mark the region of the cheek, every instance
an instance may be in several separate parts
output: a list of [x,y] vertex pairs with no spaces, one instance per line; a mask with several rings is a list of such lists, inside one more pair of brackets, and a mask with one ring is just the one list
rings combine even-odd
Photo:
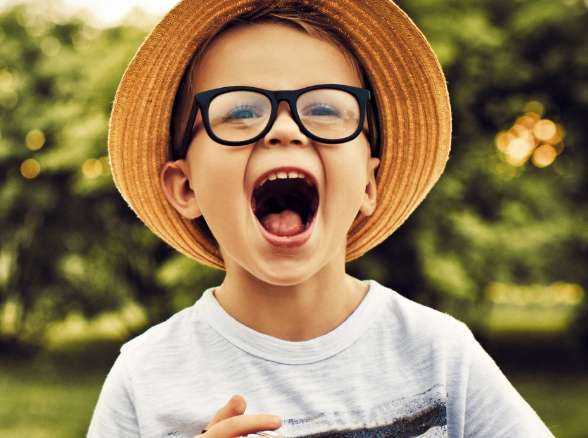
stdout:
[[323,161],[325,168],[327,178],[326,193],[327,198],[333,200],[333,204],[337,204],[337,211],[345,216],[345,221],[353,220],[358,211],[364,197],[366,182],[367,157],[361,144],[349,144],[351,149],[343,151],[332,151],[329,156],[325,156]]
[[[243,180],[244,171],[247,160],[240,151],[231,150],[223,146],[215,144],[195,148],[195,152],[191,158],[191,172],[193,187],[197,201],[205,219],[213,231],[218,227],[218,221],[223,222],[233,217],[236,210],[241,205],[237,201],[244,191]],[[201,145],[194,144],[192,147]]]

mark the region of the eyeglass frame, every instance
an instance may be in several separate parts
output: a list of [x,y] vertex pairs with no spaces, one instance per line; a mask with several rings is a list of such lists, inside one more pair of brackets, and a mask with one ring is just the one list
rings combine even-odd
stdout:
[[[281,90],[275,91],[246,86],[233,86],[218,88],[195,94],[192,106],[184,134],[180,151],[174,150],[174,156],[178,159],[185,158],[192,136],[194,123],[199,109],[202,113],[202,119],[205,130],[211,139],[220,144],[233,147],[251,144],[263,138],[272,128],[276,120],[279,104],[283,101],[288,102],[292,117],[302,133],[312,140],[325,144],[336,144],[343,143],[353,140],[362,132],[367,114],[370,150],[373,156],[377,156],[377,151],[370,102],[370,90],[339,84],[321,84],[294,90]],[[271,110],[266,127],[256,137],[243,141],[230,141],[224,140],[215,135],[210,125],[209,114],[209,107],[212,100],[218,96],[234,91],[247,91],[256,92],[265,96],[270,100]],[[349,136],[339,139],[326,139],[312,134],[303,124],[298,113],[296,102],[302,94],[318,89],[332,89],[345,91],[352,95],[358,103],[360,112],[357,129]]]

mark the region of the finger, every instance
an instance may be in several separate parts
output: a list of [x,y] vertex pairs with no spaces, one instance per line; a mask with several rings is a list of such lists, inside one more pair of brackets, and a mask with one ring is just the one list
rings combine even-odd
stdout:
[[244,436],[261,431],[274,430],[280,427],[282,422],[280,418],[274,415],[266,414],[249,414],[245,415],[240,415],[231,417],[219,422],[207,430],[206,434],[208,438],[232,438]]
[[222,421],[235,416],[241,415],[245,412],[246,406],[246,402],[244,398],[240,395],[234,395],[227,403],[226,405],[219,409],[208,424],[205,429],[207,430],[216,424]]

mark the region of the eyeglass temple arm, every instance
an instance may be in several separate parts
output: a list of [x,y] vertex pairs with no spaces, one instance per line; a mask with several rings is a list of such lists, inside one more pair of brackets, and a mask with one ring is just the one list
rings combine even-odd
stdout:
[[195,120],[199,107],[198,103],[195,96],[190,114],[188,120],[182,141],[182,144],[179,156],[176,156],[175,159],[181,159],[185,158],[192,136],[193,127]]
[[368,120],[369,139],[370,149],[372,157],[379,157],[379,153],[376,134],[375,129],[377,128],[374,125],[375,120],[373,120],[374,114],[371,105],[371,101],[368,101],[366,107],[367,113],[366,115]]

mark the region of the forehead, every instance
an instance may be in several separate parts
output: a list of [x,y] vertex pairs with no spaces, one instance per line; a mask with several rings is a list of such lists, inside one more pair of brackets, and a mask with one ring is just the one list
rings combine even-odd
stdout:
[[361,82],[347,55],[341,49],[330,42],[312,36],[305,32],[283,24],[251,24],[232,29],[218,37],[210,46],[202,58],[197,70],[195,87],[197,92],[228,86],[246,85],[273,90],[297,89],[312,85],[333,83],[361,87]]

